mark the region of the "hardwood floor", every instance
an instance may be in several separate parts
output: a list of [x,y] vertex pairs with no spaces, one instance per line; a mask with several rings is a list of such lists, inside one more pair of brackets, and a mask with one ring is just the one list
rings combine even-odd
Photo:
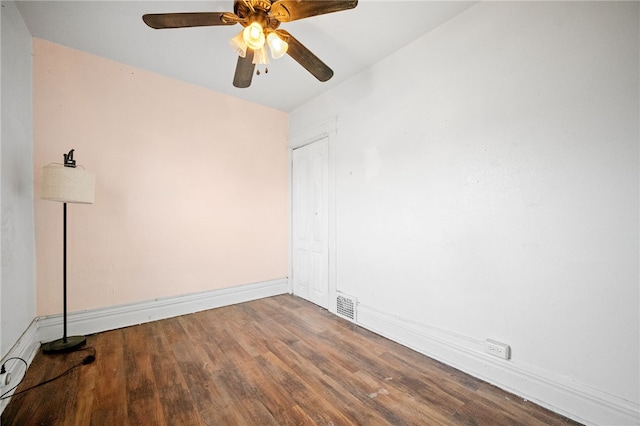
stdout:
[[[96,348],[96,362],[79,367],[60,379],[12,398],[1,418],[1,425],[316,425],[572,425],[576,423],[345,321],[310,303],[290,295],[284,295],[88,336],[87,345]],[[61,355],[37,355],[18,391],[52,377],[84,359],[88,351]]]

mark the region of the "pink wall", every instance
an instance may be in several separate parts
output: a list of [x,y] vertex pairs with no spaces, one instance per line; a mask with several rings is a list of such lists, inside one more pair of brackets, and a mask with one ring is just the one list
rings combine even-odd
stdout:
[[209,290],[287,277],[287,114],[49,42],[34,38],[34,156],[37,298],[37,316],[61,313],[62,261],[62,203],[39,200],[43,165],[62,161],[62,154],[74,147],[77,162],[96,174],[96,201],[94,205],[68,204],[68,308],[73,311]]

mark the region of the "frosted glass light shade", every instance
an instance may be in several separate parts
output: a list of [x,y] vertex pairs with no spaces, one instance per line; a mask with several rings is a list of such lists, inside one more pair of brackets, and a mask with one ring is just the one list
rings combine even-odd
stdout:
[[246,57],[247,45],[247,44],[244,39],[243,31],[240,31],[235,37],[230,40],[230,43],[235,52],[242,58]]
[[269,62],[268,56],[267,53],[266,46],[262,45],[264,46],[260,49],[254,50],[254,56],[252,62],[254,64],[268,64]]
[[249,48],[256,50],[261,49],[264,45],[265,41],[265,37],[262,26],[256,22],[252,22],[251,24],[246,27],[243,31],[243,36],[246,43]]
[[283,56],[287,52],[288,48],[288,43],[281,39],[275,32],[270,32],[267,37],[267,43],[269,46],[272,58],[277,59]]
[[41,198],[46,200],[70,203],[79,203],[90,204],[94,203],[95,175],[81,168],[66,167],[58,164],[49,164],[43,168],[43,181]]

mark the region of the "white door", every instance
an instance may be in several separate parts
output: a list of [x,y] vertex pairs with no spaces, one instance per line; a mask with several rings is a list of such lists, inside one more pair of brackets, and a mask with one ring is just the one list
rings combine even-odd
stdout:
[[292,183],[292,268],[293,290],[295,294],[323,307],[328,308],[329,293],[328,274],[328,138],[324,138],[310,144],[293,150]]

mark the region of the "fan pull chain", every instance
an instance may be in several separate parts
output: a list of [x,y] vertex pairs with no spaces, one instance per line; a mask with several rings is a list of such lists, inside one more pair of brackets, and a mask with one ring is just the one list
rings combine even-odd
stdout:
[[[256,75],[260,75],[261,73],[259,67],[256,67]],[[267,67],[266,66],[264,72],[266,75],[269,71]]]

